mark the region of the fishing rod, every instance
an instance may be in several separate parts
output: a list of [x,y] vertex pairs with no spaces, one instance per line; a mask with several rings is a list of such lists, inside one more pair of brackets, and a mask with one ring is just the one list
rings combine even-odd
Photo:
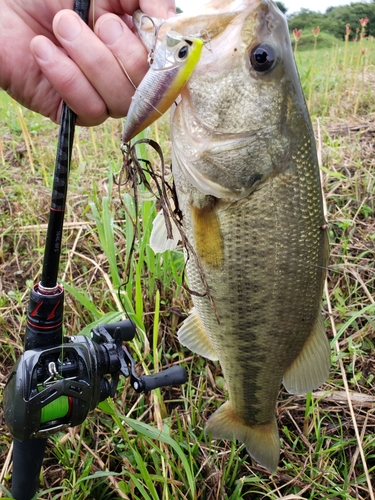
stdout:
[[[100,325],[92,329],[90,336],[80,335],[63,338],[64,288],[57,282],[61,250],[64,217],[76,117],[73,111],[63,102],[56,158],[49,218],[41,280],[32,287],[27,312],[27,320],[23,353],[15,364],[3,392],[3,402],[5,421],[13,436],[12,496],[17,500],[31,500],[36,493],[48,437],[57,432],[82,423],[89,412],[105,399],[115,395],[120,375],[130,378],[130,383],[136,392],[146,392],[159,387],[184,384],[187,379],[186,371],[178,365],[149,376],[137,376],[133,358],[123,343],[132,340],[136,333],[135,325],[128,319],[116,323]],[[74,9],[87,24],[90,0],[75,0]]]

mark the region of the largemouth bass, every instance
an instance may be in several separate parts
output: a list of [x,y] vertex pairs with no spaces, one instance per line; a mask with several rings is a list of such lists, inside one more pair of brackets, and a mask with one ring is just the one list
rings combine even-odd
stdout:
[[[245,444],[250,456],[271,471],[275,471],[279,460],[279,438],[275,413],[275,406],[281,382],[290,393],[304,393],[319,387],[329,377],[330,351],[320,310],[328,253],[327,231],[323,213],[320,178],[313,132],[292,53],[286,20],[271,0],[215,0],[202,7],[196,16],[178,16],[167,21],[159,30],[173,30],[185,37],[203,33],[209,41],[173,113],[171,124],[172,146],[172,168],[185,232],[196,253],[187,259],[187,272],[190,288],[199,294],[192,297],[194,307],[177,334],[181,343],[202,356],[220,361],[228,391],[228,400],[208,419],[207,430],[214,438],[237,439]],[[142,27],[140,35],[146,45],[150,45],[150,33]],[[202,270],[208,286],[203,285]],[[214,305],[208,299],[207,286]]]

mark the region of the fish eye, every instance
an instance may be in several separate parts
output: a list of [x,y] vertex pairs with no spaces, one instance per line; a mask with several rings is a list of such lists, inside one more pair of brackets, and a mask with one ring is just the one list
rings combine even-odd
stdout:
[[271,69],[274,65],[277,59],[275,51],[273,47],[265,43],[261,43],[253,47],[250,53],[250,62],[253,68],[258,72],[265,72]]
[[186,44],[187,45],[183,45],[179,50],[177,56],[177,58],[181,61],[185,60],[188,54],[189,50],[189,46]]

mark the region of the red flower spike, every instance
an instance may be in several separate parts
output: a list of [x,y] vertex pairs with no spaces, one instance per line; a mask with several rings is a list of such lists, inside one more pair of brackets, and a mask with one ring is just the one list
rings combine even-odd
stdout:
[[320,31],[320,27],[318,25],[317,27],[312,29],[312,32],[315,38],[319,35]]
[[293,35],[295,40],[296,41],[298,42],[302,35],[302,31],[304,30],[300,29],[296,29],[296,27],[293,31]]

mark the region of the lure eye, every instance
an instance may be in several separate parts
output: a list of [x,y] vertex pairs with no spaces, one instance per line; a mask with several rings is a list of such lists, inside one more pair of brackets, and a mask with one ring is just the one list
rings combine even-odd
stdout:
[[273,67],[275,63],[277,58],[273,47],[265,43],[261,43],[252,48],[250,55],[250,62],[253,68],[258,72],[265,72],[269,70]]
[[189,49],[188,45],[183,45],[179,50],[177,56],[177,58],[181,61],[185,60],[188,55]]

